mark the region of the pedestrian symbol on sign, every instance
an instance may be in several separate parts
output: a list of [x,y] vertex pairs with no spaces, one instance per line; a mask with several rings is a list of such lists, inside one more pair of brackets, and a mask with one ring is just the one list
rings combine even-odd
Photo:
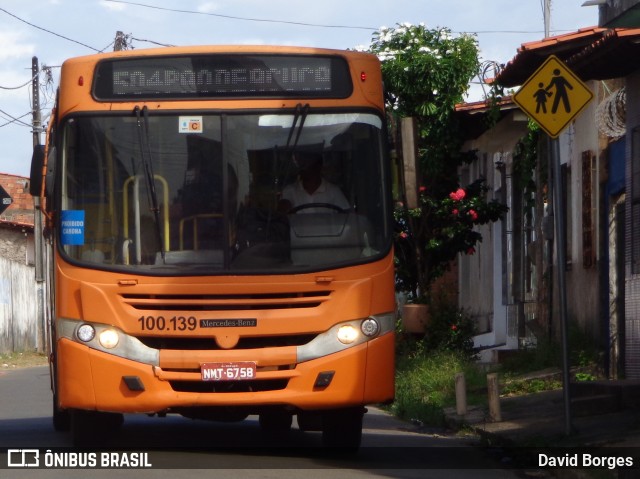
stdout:
[[553,72],[554,75],[546,89],[548,92],[551,88],[555,90],[555,94],[551,113],[554,114],[557,112],[560,101],[562,101],[566,113],[571,113],[570,101],[567,92],[567,88],[573,91],[573,88],[569,82],[561,74],[560,69],[556,68]]
[[514,100],[528,116],[538,123],[542,129],[552,137],[557,137],[560,133],[590,101],[593,95],[577,76],[572,72],[555,56],[550,56],[531,76],[514,96]]
[[538,84],[539,88],[534,95],[537,104],[536,109],[536,113],[539,113],[541,109],[543,113],[547,113],[546,103],[548,98],[553,95],[544,88],[544,83],[541,82]]

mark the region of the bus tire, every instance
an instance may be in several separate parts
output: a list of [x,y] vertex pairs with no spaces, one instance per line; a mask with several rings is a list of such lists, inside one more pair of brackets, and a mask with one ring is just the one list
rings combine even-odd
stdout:
[[363,407],[352,407],[327,411],[323,415],[323,423],[322,440],[325,447],[338,449],[345,452],[356,452],[359,448],[361,443],[362,435],[363,416],[365,411]]
[[55,358],[51,364],[50,368],[52,380],[52,417],[54,430],[60,432],[65,432],[70,430],[71,426],[71,415],[69,410],[61,409],[59,406],[58,396],[57,391],[58,391],[57,368],[55,365]]
[[59,408],[58,403],[57,393],[53,393],[53,401],[52,399],[53,406],[52,417],[54,430],[60,432],[65,432],[70,430],[71,426],[71,415],[68,410],[64,410]]
[[77,409],[72,411],[71,418],[71,429],[74,446],[87,447],[106,445],[125,420],[123,415],[118,413],[112,413]]
[[261,413],[259,416],[259,423],[262,430],[263,431],[270,434],[285,434],[291,430],[293,416],[292,414],[282,410],[274,410]]

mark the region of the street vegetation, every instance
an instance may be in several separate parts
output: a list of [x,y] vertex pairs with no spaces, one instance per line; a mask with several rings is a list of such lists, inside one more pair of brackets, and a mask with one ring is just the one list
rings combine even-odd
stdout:
[[[464,373],[467,392],[467,403],[471,406],[487,406],[487,373],[498,373],[501,396],[513,396],[538,393],[544,391],[562,388],[562,345],[557,340],[548,340],[507,353],[497,365],[478,362],[476,353],[468,341],[453,342],[442,339],[443,331],[457,332],[462,337],[471,338],[474,333],[468,314],[449,305],[444,311],[437,311],[423,336],[410,335],[404,332],[399,321],[397,340],[396,381],[396,399],[389,408],[392,413],[402,419],[426,426],[445,426],[445,409],[456,406],[455,379],[456,373]],[[569,332],[571,376],[572,381],[589,381],[603,377],[600,350],[579,327],[572,325]],[[462,317],[467,319],[457,322],[458,328],[452,330],[450,321]]]

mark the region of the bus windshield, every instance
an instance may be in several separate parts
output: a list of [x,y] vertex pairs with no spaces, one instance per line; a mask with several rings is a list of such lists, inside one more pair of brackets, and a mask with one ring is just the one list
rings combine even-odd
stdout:
[[147,112],[146,107],[127,114],[78,115],[64,120],[59,148],[62,165],[59,245],[68,259],[94,267],[147,274],[176,275],[264,273],[274,274],[328,269],[369,261],[389,252],[391,241],[383,122],[378,115],[366,112],[327,112],[302,108],[283,114],[265,111],[237,114]]

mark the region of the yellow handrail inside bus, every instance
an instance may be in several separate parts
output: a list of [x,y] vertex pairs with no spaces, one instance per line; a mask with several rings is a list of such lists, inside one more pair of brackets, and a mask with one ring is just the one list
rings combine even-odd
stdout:
[[[133,183],[134,200],[136,231],[136,235],[137,260],[140,261],[140,212],[139,191],[138,187],[140,178],[139,176],[132,176],[126,179],[123,186],[123,230],[125,238],[129,240],[129,213],[128,190],[131,183]],[[163,190],[163,206],[164,250],[169,251],[170,242],[169,231],[169,193],[168,182],[161,175],[154,175],[154,179],[162,184]]]
[[208,214],[198,214],[187,217],[181,219],[179,225],[179,249],[182,250],[184,249],[184,227],[186,222],[191,221],[193,222],[192,230],[193,238],[193,250],[199,250],[198,237],[198,220],[204,218],[222,218],[224,215],[217,213],[210,213]]

